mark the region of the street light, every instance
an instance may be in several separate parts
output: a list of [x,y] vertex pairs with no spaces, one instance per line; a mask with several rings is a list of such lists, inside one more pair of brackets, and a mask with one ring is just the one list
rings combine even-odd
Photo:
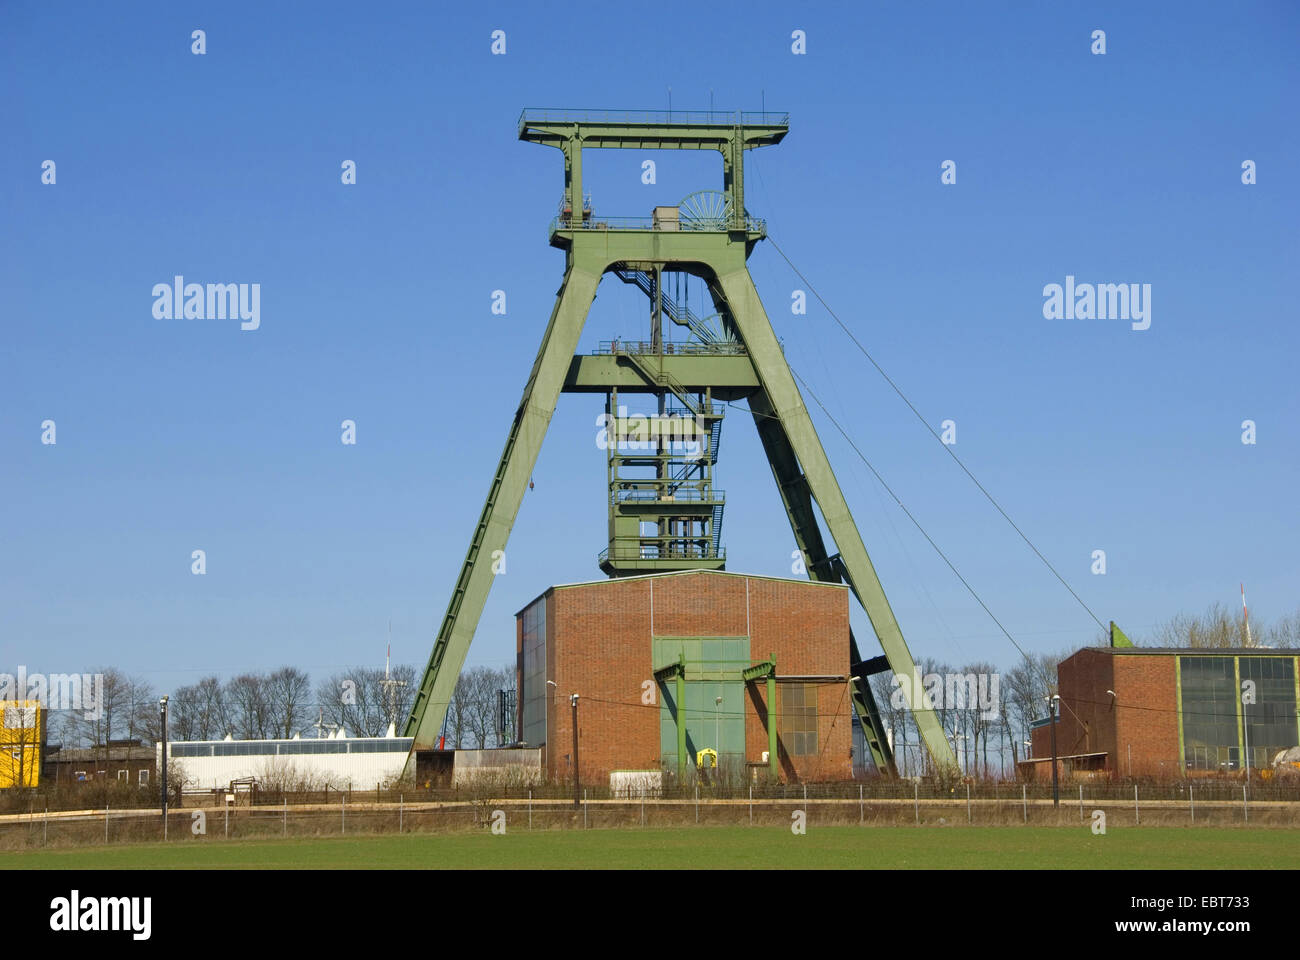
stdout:
[[168,807],[167,784],[168,751],[167,734],[167,710],[169,697],[165,694],[159,701],[161,733],[161,808],[164,831],[164,840],[167,840],[167,819]]
[[1048,698],[1049,706],[1049,724],[1051,732],[1052,767],[1053,796],[1054,806],[1059,808],[1059,777],[1057,765],[1057,751],[1056,718],[1059,714],[1060,695],[1054,694]]
[[[578,767],[578,705],[579,695],[575,693],[570,696],[572,711],[573,737],[573,761],[574,783],[574,808],[580,807],[580,777]],[[555,681],[547,679],[546,684],[558,689],[558,685]]]
[[574,804],[575,810],[580,807],[580,776],[578,760],[579,739],[578,728],[578,707],[579,697],[578,693],[572,693],[570,699],[572,710],[573,739],[574,777]]

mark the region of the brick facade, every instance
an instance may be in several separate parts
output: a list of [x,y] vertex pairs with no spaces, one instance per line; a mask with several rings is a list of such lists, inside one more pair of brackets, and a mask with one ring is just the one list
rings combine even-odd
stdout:
[[[1123,648],[1085,648],[1058,664],[1059,693],[1063,701],[1057,726],[1057,757],[1079,757],[1086,754],[1105,753],[1097,766],[1119,776],[1158,777],[1186,775],[1184,759],[1180,754],[1178,683],[1178,656],[1295,656],[1292,650],[1212,650]],[[1051,729],[1047,723],[1031,730],[1032,760],[1023,766],[1030,776],[1050,779]],[[1085,765],[1082,760],[1060,764],[1062,774]]]
[[[817,677],[817,753],[795,757],[780,736],[778,754],[781,779],[788,782],[850,779],[852,706],[848,691],[849,637],[848,590],[843,586],[706,571],[692,571],[552,587],[541,596],[546,602],[546,674],[557,686],[547,686],[546,742],[542,759],[549,778],[569,778],[573,733],[569,693],[579,692],[580,773],[585,781],[608,784],[611,770],[661,769],[660,690],[654,682],[653,643],[655,638],[700,637],[749,637],[751,662],[776,659],[778,714],[787,677]],[[744,761],[757,766],[768,746],[765,722],[768,707],[764,680],[745,685]],[[521,716],[524,702],[522,610],[518,635]]]

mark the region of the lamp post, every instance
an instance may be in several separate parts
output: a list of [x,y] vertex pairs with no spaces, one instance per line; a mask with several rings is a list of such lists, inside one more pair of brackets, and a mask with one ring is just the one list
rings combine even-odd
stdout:
[[168,749],[168,727],[167,710],[169,697],[165,695],[159,699],[161,735],[161,754],[160,758],[161,768],[160,780],[161,788],[161,808],[164,831],[164,839],[167,840],[167,826],[168,800],[167,785]]
[[570,698],[572,709],[573,740],[574,776],[574,802],[575,810],[580,807],[580,775],[578,759],[579,740],[578,729],[578,707],[579,697],[578,693],[573,693]]
[[1054,694],[1049,699],[1049,721],[1051,733],[1052,767],[1053,798],[1054,806],[1059,808],[1059,777],[1057,763],[1057,751],[1056,718],[1059,712],[1059,695]]
[[[578,764],[578,704],[579,696],[576,692],[570,695],[572,711],[573,739],[573,752],[572,756],[574,777],[574,803],[575,809],[581,805],[580,778]],[[558,691],[558,685],[555,681],[547,679],[546,684],[553,687]]]

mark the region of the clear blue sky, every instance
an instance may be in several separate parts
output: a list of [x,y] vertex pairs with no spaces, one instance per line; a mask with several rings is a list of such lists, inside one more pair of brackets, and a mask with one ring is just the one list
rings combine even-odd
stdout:
[[[753,4],[547,5],[153,3],[64,5],[8,2],[0,13],[3,342],[0,370],[0,670],[67,671],[111,663],[168,689],[204,675],[295,664],[316,674],[381,658],[390,616],[395,659],[424,665],[562,275],[562,255],[544,240],[563,183],[559,152],[516,141],[523,106],[664,108],[769,108],[791,112],[786,142],[750,156],[748,206],[933,424],[957,421],[957,451],[1104,621],[1113,617],[1137,637],[1173,614],[1236,601],[1241,579],[1261,620],[1300,606],[1296,363],[1298,10],[1294,4]],[[796,278],[768,245],[750,263],[791,361],[1026,649],[1054,651],[1093,641],[1098,629],[978,493],[818,305],[791,316]],[[604,455],[593,443],[600,398],[564,397],[467,662],[514,663],[514,612],[552,583],[596,578],[606,528]],[[813,415],[915,655],[1010,665],[1015,652],[816,409]],[[724,536],[731,570],[788,575],[792,539],[747,413],[733,411],[716,480],[729,496]],[[658,183],[642,185],[640,153],[589,154],[587,186],[602,214],[636,216],[721,181],[716,155],[660,155]],[[261,283],[261,329],[243,333],[235,321],[154,319],[151,288],[179,273],[191,281]],[[1042,288],[1071,274],[1083,281],[1151,283],[1152,327],[1136,333],[1122,320],[1044,320]],[[584,344],[638,332],[645,299],[610,278],[601,286]],[[490,32],[506,30],[507,55],[490,55]],[[357,421],[357,445],[340,444],[341,420]],[[508,315],[491,315],[492,290],[507,291]],[[1090,574],[1092,550],[1107,551],[1107,575]],[[190,574],[193,549],[206,550],[207,575]],[[807,55],[791,54],[792,30],[807,31]],[[1107,54],[1090,54],[1092,30],[1106,30]],[[358,184],[340,184],[342,161],[357,162]],[[40,444],[44,419],[57,421],[57,445]],[[958,184],[940,184],[942,161],[956,161]],[[1258,423],[1257,445],[1240,443],[1245,418]],[[42,161],[57,162],[57,184],[41,184]],[[202,28],[208,52],[192,55],[190,31]],[[1257,185],[1240,183],[1246,159],[1257,163]]]

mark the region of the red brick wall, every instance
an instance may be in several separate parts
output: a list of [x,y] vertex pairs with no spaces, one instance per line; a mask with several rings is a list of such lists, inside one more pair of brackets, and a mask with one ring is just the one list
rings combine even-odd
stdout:
[[1183,766],[1178,755],[1178,738],[1176,657],[1172,655],[1116,655],[1114,668],[1117,698],[1115,764],[1126,776],[1129,772],[1129,745],[1132,752],[1132,773],[1136,776],[1178,775],[1183,773]]
[[[778,675],[848,675],[848,595],[846,587],[703,572],[607,581],[548,590],[547,647],[548,671],[552,680],[544,762],[551,778],[571,777],[572,725],[569,693],[579,692],[580,772],[588,782],[607,784],[611,769],[660,769],[660,711],[657,685],[652,706],[643,703],[644,684],[653,679],[653,636],[751,636],[751,658],[757,663],[775,653]],[[791,758],[783,748],[778,751],[782,780],[829,780],[850,778],[851,705],[845,681],[818,684],[818,755]],[[766,748],[766,683],[751,684],[745,698],[746,760],[757,764]]]
[[[1136,776],[1176,775],[1183,771],[1178,754],[1176,663],[1175,655],[1126,653],[1121,651],[1083,649],[1058,665],[1059,690],[1063,703],[1057,730],[1059,756],[1106,751],[1108,769],[1126,777],[1131,772]],[[1045,725],[1032,731],[1033,755],[1037,760],[1051,755],[1050,727]],[[1050,777],[1050,766],[1042,767]],[[1106,691],[1116,691],[1113,699]]]

